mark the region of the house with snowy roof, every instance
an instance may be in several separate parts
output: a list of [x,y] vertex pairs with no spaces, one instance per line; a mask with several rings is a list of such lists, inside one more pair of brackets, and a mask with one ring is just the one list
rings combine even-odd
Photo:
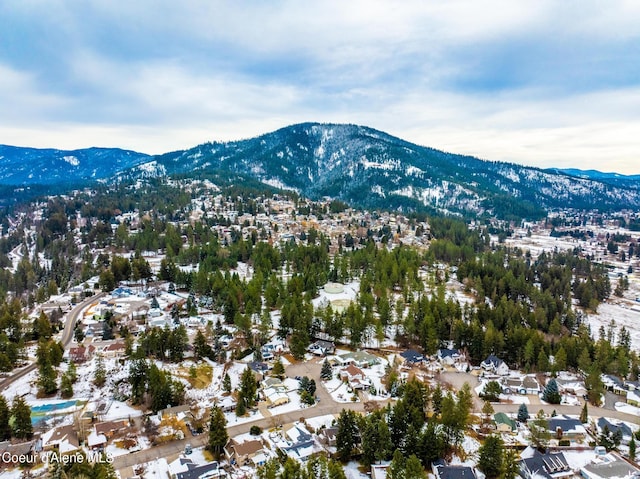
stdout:
[[507,364],[502,360],[495,355],[491,354],[481,363],[481,368],[488,372],[498,375],[504,376],[509,374],[509,368]]
[[581,441],[586,438],[587,432],[583,424],[578,419],[563,415],[552,417],[548,421],[548,429],[550,433],[559,439],[569,439],[573,441]]
[[340,379],[346,382],[354,389],[365,389],[370,387],[371,383],[362,370],[353,364],[350,364],[339,372]]
[[60,454],[67,454],[75,452],[80,448],[78,436],[73,425],[67,425],[53,428],[43,434],[41,438],[42,440],[42,449],[45,451],[55,451]]
[[319,339],[317,340],[308,347],[308,351],[318,356],[325,356],[328,354],[333,354],[335,351],[335,345],[332,341],[328,341]]
[[573,472],[566,458],[562,452],[543,452],[533,448],[529,448],[523,452],[523,457],[520,462],[520,469],[519,473],[521,477],[527,479],[531,478],[550,479],[557,479],[563,477],[573,477]]
[[436,479],[477,479],[477,475],[474,468],[462,465],[452,465],[446,464],[444,460],[438,460],[432,463],[432,471]]
[[240,466],[250,465],[252,464],[256,466],[266,462],[266,457],[264,453],[264,446],[261,440],[252,440],[241,442],[231,439],[225,447],[225,452],[231,463]]
[[414,349],[409,349],[400,353],[400,356],[404,359],[404,363],[408,366],[413,366],[421,364],[425,359],[423,355]]
[[607,479],[630,478],[637,478],[640,474],[640,469],[625,460],[617,454],[612,453],[596,454],[595,458],[588,464],[584,466],[580,469],[580,476],[585,479]]
[[447,366],[452,366],[457,363],[462,359],[462,355],[458,349],[443,348],[438,350],[437,354],[437,358],[440,363]]
[[599,417],[597,423],[597,428],[599,433],[604,433],[606,428],[610,433],[615,434],[620,431],[621,442],[624,444],[628,444],[630,442],[633,435],[633,431],[629,425],[621,421],[618,421],[603,417]]

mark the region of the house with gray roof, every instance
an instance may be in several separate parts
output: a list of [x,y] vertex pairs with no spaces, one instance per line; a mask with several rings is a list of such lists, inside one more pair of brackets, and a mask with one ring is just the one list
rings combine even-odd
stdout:
[[532,457],[523,458],[520,462],[520,477],[527,479],[533,477],[539,477],[543,479],[556,479],[560,477],[573,476],[573,472],[566,458],[562,452],[547,452],[543,453],[534,448]]

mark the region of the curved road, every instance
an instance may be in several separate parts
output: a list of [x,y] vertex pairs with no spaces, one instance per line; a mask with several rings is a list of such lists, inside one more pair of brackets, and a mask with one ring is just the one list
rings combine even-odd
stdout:
[[[68,313],[67,317],[60,341],[64,348],[66,349],[70,342],[73,336],[74,327],[79,316],[83,309],[105,295],[105,293],[100,293],[98,294],[86,299],[77,305]],[[23,368],[1,381],[0,382],[0,390],[6,389],[9,385],[33,371],[37,368],[37,364],[34,362]]]

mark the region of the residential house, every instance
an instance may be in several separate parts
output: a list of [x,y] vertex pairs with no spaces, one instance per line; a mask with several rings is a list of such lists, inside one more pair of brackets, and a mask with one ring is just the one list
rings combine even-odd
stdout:
[[335,345],[333,342],[324,340],[317,340],[308,347],[308,351],[318,356],[325,356],[329,354],[335,354]]
[[365,389],[370,387],[371,383],[362,370],[353,364],[349,364],[349,365],[340,371],[339,375],[341,380],[346,382],[354,389]]
[[83,363],[92,358],[95,352],[96,348],[92,345],[85,347],[84,345],[80,345],[76,347],[71,347],[69,350],[69,360],[74,363]]
[[566,458],[562,452],[547,452],[543,453],[536,449],[530,448],[523,452],[523,456],[530,454],[528,457],[524,457],[520,462],[520,476],[524,478],[557,479],[563,477],[573,477],[573,472]]
[[263,394],[267,403],[267,406],[271,408],[289,403],[290,399],[286,392],[279,388],[269,387],[263,390]]
[[602,375],[601,377],[603,384],[607,390],[609,390],[619,395],[623,395],[623,396],[627,394],[627,389],[625,388],[623,380],[613,375]]
[[598,479],[631,478],[640,476],[640,469],[625,460],[617,454],[613,453],[601,453],[596,455],[592,462],[584,466],[580,470],[580,474],[583,479]]
[[298,461],[303,462],[307,460],[313,453],[315,443],[312,435],[302,424],[297,424],[286,430],[286,436],[288,440],[286,447],[281,445],[278,447],[288,456]]
[[472,467],[459,465],[448,465],[443,460],[439,460],[432,463],[432,471],[436,478],[437,479],[478,479],[475,471]]
[[100,449],[104,448],[107,444],[108,440],[104,434],[100,434],[96,433],[95,429],[90,432],[87,438],[87,446],[91,449]]
[[115,341],[104,348],[103,353],[105,357],[118,358],[124,356],[126,348],[125,341]]
[[509,374],[509,368],[506,363],[495,355],[491,354],[481,363],[481,367],[486,371],[498,375],[504,376]]
[[516,422],[504,413],[503,412],[499,412],[494,415],[494,420],[496,424],[496,428],[498,432],[502,432],[506,433],[515,432],[517,428]]
[[463,358],[458,349],[452,349],[444,348],[438,350],[437,354],[437,358],[440,363],[446,366],[452,366],[457,363]]
[[379,361],[377,357],[365,351],[356,351],[338,355],[335,360],[341,365],[346,365],[351,363],[361,368],[370,367],[379,363]]
[[53,428],[43,434],[41,438],[42,440],[42,449],[45,451],[55,451],[61,454],[66,454],[75,452],[80,448],[78,436],[73,425],[67,425]]
[[506,394],[539,395],[542,390],[536,378],[532,375],[525,375],[516,377],[514,376],[507,377],[502,380],[503,389]]
[[577,419],[564,415],[552,417],[548,420],[549,429],[548,429],[557,439],[568,439],[579,442],[583,441],[586,437],[587,432],[582,423]]
[[259,382],[262,381],[269,369],[269,365],[267,363],[263,362],[256,361],[252,361],[247,364],[249,368],[253,371],[257,381]]
[[425,359],[423,355],[417,351],[413,349],[409,349],[400,353],[400,355],[404,360],[405,365],[410,366],[410,367],[422,364]]
[[626,399],[627,403],[633,406],[640,407],[640,391],[628,391],[627,394]]
[[608,418],[600,417],[602,418],[598,418],[597,424],[597,428],[599,433],[603,433],[606,427],[611,434],[615,434],[620,430],[621,438],[621,442],[624,444],[628,444],[631,440],[633,433],[632,429],[625,423],[620,421],[615,421]]
[[264,453],[264,444],[259,440],[252,440],[239,443],[232,439],[231,439],[225,448],[225,452],[231,463],[239,466],[252,465],[258,466],[267,461]]
[[180,457],[170,464],[169,465],[170,475],[171,479],[205,479],[221,477],[226,477],[226,473],[219,465],[218,461],[213,461],[202,464],[196,464],[189,458]]
[[635,391],[640,390],[640,381],[625,381],[625,386],[628,391]]
[[327,428],[322,428],[318,435],[321,443],[332,447],[336,445],[336,441],[338,429],[337,427],[329,427]]
[[262,385],[263,389],[272,388],[278,389],[284,391],[288,390],[287,389],[286,385],[284,383],[281,378],[275,377],[267,377],[262,381]]
[[31,441],[13,444],[9,441],[4,441],[0,442],[0,456],[3,460],[0,463],[0,470],[4,468],[12,468],[25,465],[26,464],[34,464],[37,459],[36,455],[39,451],[38,442],[40,441],[32,440]]
[[195,464],[192,459],[188,457],[180,457],[169,464],[169,475],[171,479],[205,479],[216,477],[226,477],[227,473],[221,468],[219,463],[216,461],[207,462],[203,464]]
[[95,424],[94,428],[97,434],[101,434],[105,435],[110,440],[114,435],[124,433],[129,429],[130,425],[128,421],[124,420],[118,420],[116,421],[108,421],[102,422]]
[[158,419],[163,420],[172,418],[183,419],[190,414],[190,405],[178,405],[180,406],[175,406],[159,410],[157,414],[158,414]]

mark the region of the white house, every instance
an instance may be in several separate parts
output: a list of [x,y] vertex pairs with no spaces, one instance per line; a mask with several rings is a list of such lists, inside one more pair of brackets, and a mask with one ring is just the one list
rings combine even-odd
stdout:
[[499,375],[504,376],[509,374],[509,368],[505,362],[496,356],[492,354],[487,357],[481,364],[482,369],[489,372]]

